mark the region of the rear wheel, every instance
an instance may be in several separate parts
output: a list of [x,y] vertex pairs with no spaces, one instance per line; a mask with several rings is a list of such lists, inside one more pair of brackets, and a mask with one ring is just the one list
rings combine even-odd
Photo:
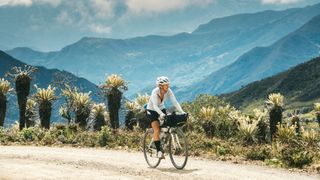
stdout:
[[149,129],[147,129],[144,136],[143,145],[143,150],[145,159],[148,165],[152,168],[156,168],[160,163],[161,159],[157,158],[157,151],[155,145],[153,141],[153,129],[151,128]]
[[169,144],[169,154],[171,161],[173,165],[176,169],[183,169],[185,166],[187,162],[188,158],[188,142],[186,137],[180,128],[176,128],[170,135]]

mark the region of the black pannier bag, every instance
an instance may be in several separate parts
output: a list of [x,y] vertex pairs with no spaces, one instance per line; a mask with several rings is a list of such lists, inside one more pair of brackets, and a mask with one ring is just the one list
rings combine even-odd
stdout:
[[173,113],[169,115],[168,115],[165,122],[164,122],[162,126],[177,127],[181,126],[185,124],[188,118],[188,113],[184,114],[177,114]]

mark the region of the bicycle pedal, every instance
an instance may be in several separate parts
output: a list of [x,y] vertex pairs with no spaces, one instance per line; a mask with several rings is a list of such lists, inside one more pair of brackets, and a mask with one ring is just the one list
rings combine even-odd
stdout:
[[157,157],[160,159],[165,159],[165,158],[164,154],[162,157]]
[[157,153],[157,157],[160,159],[165,159],[164,154],[165,153],[162,153],[161,151]]
[[163,157],[158,158],[160,159],[165,159],[164,155]]

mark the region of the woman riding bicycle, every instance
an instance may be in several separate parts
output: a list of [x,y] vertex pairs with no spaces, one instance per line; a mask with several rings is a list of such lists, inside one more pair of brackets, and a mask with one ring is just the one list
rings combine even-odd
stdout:
[[160,135],[160,123],[159,119],[163,121],[166,115],[166,110],[164,105],[164,101],[168,98],[170,99],[172,103],[179,112],[184,113],[185,113],[182,109],[180,105],[177,101],[172,91],[169,87],[170,82],[168,78],[164,76],[160,76],[159,78],[158,76],[156,83],[157,87],[152,91],[150,99],[147,105],[147,115],[151,123],[151,127],[152,127],[154,132],[153,136],[153,140],[157,150],[157,157],[162,159],[164,158],[163,153],[161,150]]

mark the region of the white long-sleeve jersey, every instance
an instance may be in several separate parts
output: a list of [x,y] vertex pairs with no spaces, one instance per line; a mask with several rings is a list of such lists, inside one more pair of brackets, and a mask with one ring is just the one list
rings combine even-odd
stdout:
[[163,112],[161,110],[165,108],[164,101],[168,98],[170,99],[172,103],[179,112],[183,112],[183,111],[180,105],[176,99],[170,87],[164,96],[162,101],[161,103],[160,94],[160,90],[158,86],[157,88],[153,89],[151,96],[147,105],[147,109],[150,110],[156,111],[159,115],[163,114]]

